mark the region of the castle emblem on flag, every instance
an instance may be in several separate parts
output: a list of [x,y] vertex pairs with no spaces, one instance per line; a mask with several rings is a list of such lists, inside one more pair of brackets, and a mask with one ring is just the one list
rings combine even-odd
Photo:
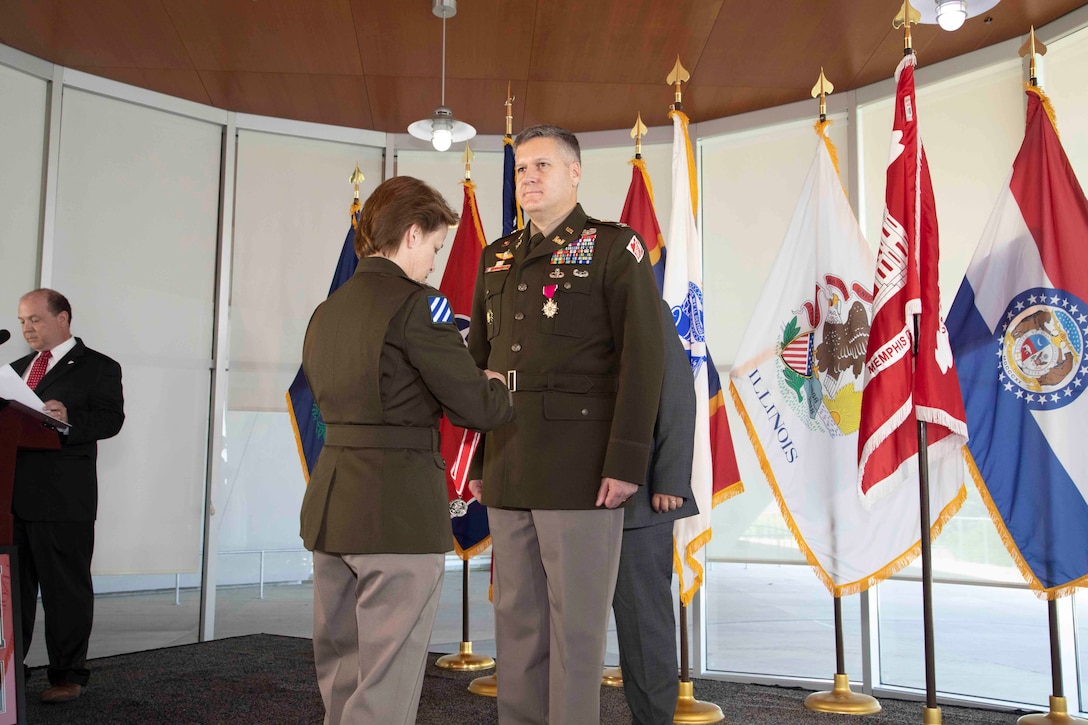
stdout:
[[1002,391],[1022,401],[1032,410],[1051,410],[1063,407],[1077,399],[1088,383],[1088,307],[1075,296],[1063,290],[1035,288],[1019,293],[1008,305],[1002,325],[996,334],[999,347],[999,379]]

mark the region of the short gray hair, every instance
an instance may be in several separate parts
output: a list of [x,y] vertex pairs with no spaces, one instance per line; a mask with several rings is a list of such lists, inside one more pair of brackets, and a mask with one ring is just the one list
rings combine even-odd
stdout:
[[514,147],[515,153],[519,145],[533,139],[540,138],[549,138],[554,139],[579,163],[581,162],[580,151],[580,145],[576,136],[568,130],[554,125],[546,124],[540,124],[525,129],[514,139]]

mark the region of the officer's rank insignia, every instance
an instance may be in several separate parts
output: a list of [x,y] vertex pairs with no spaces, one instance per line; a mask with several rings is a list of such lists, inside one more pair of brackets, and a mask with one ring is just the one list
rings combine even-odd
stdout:
[[447,299],[442,295],[428,297],[431,316],[432,324],[438,324],[451,323],[453,320],[453,312]]
[[555,244],[560,245],[564,244],[564,239],[558,235],[556,235],[552,240]]
[[577,269],[577,268],[573,270],[574,276],[581,278],[586,278],[589,276],[589,272],[585,270]]
[[592,261],[595,242],[595,229],[584,231],[580,238],[553,252],[550,260],[552,264],[590,264]]
[[450,501],[449,508],[451,518],[458,518],[466,515],[468,511],[468,505],[462,498],[457,498]]
[[544,285],[542,292],[546,300],[541,310],[546,318],[554,318],[558,312],[558,305],[554,298],[558,285]]
[[637,262],[641,263],[645,253],[643,248],[636,237],[632,237],[629,243],[627,244],[626,249],[636,258]]
[[569,234],[573,234],[574,232],[574,230],[568,226],[569,227],[565,227],[565,231]]
[[561,279],[565,276],[563,271],[557,267],[548,276],[553,279]]

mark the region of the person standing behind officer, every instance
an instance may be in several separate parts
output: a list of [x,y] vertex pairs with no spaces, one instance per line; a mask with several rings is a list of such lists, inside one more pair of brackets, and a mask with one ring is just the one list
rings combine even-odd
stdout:
[[484,250],[475,288],[468,344],[478,366],[507,372],[517,420],[488,434],[472,464],[470,489],[488,509],[494,552],[494,596],[498,675],[499,723],[595,723],[600,718],[600,682],[609,612],[615,586],[623,525],[622,505],[646,480],[663,370],[663,342],[658,293],[644,244],[629,227],[588,218],[576,199],[581,170],[579,142],[572,132],[553,126],[534,126],[520,133],[514,143],[517,199],[532,221],[529,227],[492,243]]
[[60,450],[22,450],[17,453],[12,501],[13,539],[18,551],[24,659],[32,641],[39,585],[45,617],[45,633],[50,687],[41,694],[42,702],[54,704],[73,701],[82,694],[90,675],[86,660],[93,621],[94,596],[91,569],[98,498],[97,477],[97,441],[117,436],[125,419],[121,367],[116,361],[85,346],[82,340],[71,335],[72,308],[67,298],[53,289],[37,289],[21,297],[17,310],[24,337],[34,352],[10,364],[13,369],[45,403],[43,411],[71,427],[60,433]]
[[676,629],[672,592],[674,551],[673,522],[699,513],[691,486],[695,434],[696,402],[690,360],[677,335],[669,306],[661,301],[661,318],[665,340],[665,370],[653,443],[652,460],[648,483],[639,490],[625,509],[624,530],[617,583],[613,603],[623,685],[634,725],[672,725],[679,693]]
[[487,431],[512,419],[511,397],[500,374],[479,370],[467,352],[446,297],[425,283],[449,229],[459,219],[440,194],[420,180],[399,176],[381,183],[363,205],[354,244],[359,263],[355,274],[314,311],[305,336],[302,367],[326,426],[325,443],[305,492],[301,510],[301,535],[314,560],[314,641],[315,663],[328,725],[343,723],[414,724],[430,636],[439,601],[446,553],[452,537],[438,423],[443,411],[456,426]]

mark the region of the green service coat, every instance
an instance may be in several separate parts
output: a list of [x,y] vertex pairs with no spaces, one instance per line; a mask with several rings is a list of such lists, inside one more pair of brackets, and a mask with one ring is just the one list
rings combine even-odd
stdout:
[[444,462],[439,452],[438,423],[444,410],[454,425],[484,432],[510,420],[513,414],[508,389],[500,382],[487,379],[468,354],[447,302],[438,290],[409,279],[397,264],[380,256],[361,259],[355,274],[316,309],[306,330],[302,367],[327,428],[326,442],[310,478],[301,508],[301,535],[307,549],[339,554],[401,553],[443,553],[453,548]]
[[633,230],[623,225],[588,218],[579,204],[557,228],[529,253],[530,235],[527,228],[496,241],[484,249],[475,287],[468,347],[478,366],[511,374],[516,420],[488,434],[475,459],[469,476],[483,479],[482,503],[488,506],[531,509],[593,509],[603,476],[643,485],[646,479],[664,366],[660,298],[644,245]]

